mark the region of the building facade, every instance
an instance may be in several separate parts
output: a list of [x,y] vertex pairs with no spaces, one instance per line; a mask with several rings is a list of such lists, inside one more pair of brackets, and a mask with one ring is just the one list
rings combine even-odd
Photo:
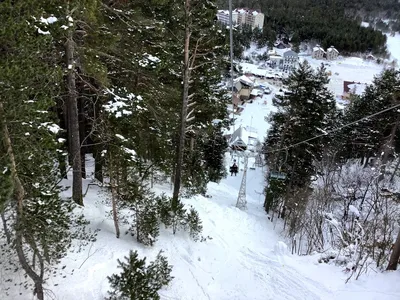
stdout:
[[334,47],[332,46],[327,49],[327,51],[326,56],[327,60],[336,60],[338,58],[339,54],[339,51]]
[[[232,21],[233,25],[239,25],[241,26],[246,25],[250,26],[253,30],[257,28],[261,30],[263,29],[264,19],[264,14],[259,11],[250,9],[242,8],[238,8],[232,11]],[[217,17],[218,21],[223,24],[229,24],[229,10],[218,10]]]
[[299,61],[298,55],[295,51],[291,50],[289,50],[283,53],[283,71],[289,72],[295,69]]
[[312,54],[312,58],[319,59],[323,59],[326,53],[323,48],[318,45],[316,45],[313,49]]

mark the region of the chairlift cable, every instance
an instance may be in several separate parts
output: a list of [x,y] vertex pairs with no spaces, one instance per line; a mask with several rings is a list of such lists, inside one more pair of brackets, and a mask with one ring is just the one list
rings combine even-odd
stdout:
[[391,110],[400,106],[400,103],[385,109],[376,113],[370,115],[344,125],[338,128],[333,129],[324,133],[308,139],[299,142],[282,148],[280,149],[272,150],[264,152],[264,154],[271,153],[279,152],[284,150],[286,151],[289,149],[308,142],[315,139],[325,136],[338,131],[344,128],[348,127],[357,123],[368,119],[376,116],[383,113]]

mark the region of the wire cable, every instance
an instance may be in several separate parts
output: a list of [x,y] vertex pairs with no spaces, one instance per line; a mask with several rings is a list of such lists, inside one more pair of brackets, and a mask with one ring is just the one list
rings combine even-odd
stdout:
[[370,115],[344,125],[338,128],[333,129],[324,133],[308,139],[302,141],[282,148],[280,149],[273,150],[264,152],[265,154],[270,153],[278,152],[289,149],[318,138],[329,135],[330,134],[338,131],[344,128],[348,127],[357,123],[368,119],[376,116],[383,113],[391,110],[400,106],[400,103],[385,109],[376,113]]

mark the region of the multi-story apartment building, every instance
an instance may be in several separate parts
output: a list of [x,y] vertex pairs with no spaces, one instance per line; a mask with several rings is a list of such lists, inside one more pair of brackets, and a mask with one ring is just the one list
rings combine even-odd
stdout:
[[[249,25],[253,29],[258,28],[261,30],[263,29],[264,19],[264,14],[259,11],[245,8],[238,8],[232,11],[232,19],[233,25]],[[217,15],[218,21],[224,24],[229,24],[229,10],[219,10]]]

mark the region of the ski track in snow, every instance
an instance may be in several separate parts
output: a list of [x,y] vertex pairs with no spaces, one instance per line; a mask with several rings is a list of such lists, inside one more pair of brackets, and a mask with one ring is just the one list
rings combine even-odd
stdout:
[[[146,247],[135,242],[135,238],[124,234],[128,227],[121,224],[121,238],[116,240],[112,220],[105,217],[110,208],[103,205],[104,194],[98,187],[91,187],[84,200],[85,206],[82,210],[91,222],[89,228],[102,230],[98,233],[97,241],[78,252],[71,253],[61,261],[61,265],[67,265],[67,272],[74,274],[64,279],[57,276],[48,281],[47,286],[56,296],[56,300],[103,300],[107,294],[108,286],[107,277],[117,271],[117,260],[127,256],[130,250],[137,250],[141,257],[146,256],[148,262],[154,259],[158,252],[162,249],[173,267],[171,284],[160,291],[160,297],[164,300],[339,300],[400,299],[400,272],[389,274],[390,281],[384,275],[377,277],[379,284],[372,288],[367,280],[345,285],[345,278],[338,267],[316,264],[317,257],[297,257],[284,252],[283,238],[279,236],[279,224],[276,230],[261,207],[265,198],[261,195],[266,169],[258,168],[247,171],[247,211],[241,211],[235,207],[242,178],[242,171],[235,177],[228,176],[219,183],[210,183],[208,192],[213,198],[198,196],[183,200],[184,204],[191,205],[199,212],[203,225],[203,235],[212,237],[204,242],[192,242],[185,233],[178,232],[174,237],[169,229],[161,228],[159,237],[154,247]],[[243,113],[238,117],[235,127],[241,125],[254,127],[260,139],[264,137],[269,126],[264,120],[265,116],[276,109],[271,105],[273,93],[246,105]],[[14,288],[15,293],[8,297],[1,297],[5,300],[23,300],[32,299],[32,293],[21,288]],[[155,192],[171,194],[170,186],[163,185],[155,188]],[[233,158],[227,153],[225,166],[229,168]],[[241,169],[244,161],[238,158]],[[62,194],[69,197],[70,190]],[[383,285],[387,290],[380,292]],[[85,187],[91,180],[85,180]]]

